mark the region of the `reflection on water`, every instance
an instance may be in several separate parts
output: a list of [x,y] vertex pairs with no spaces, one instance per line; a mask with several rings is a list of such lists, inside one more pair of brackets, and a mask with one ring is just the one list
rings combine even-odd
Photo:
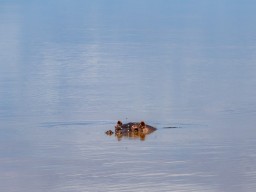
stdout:
[[115,133],[115,137],[116,137],[118,141],[120,141],[124,138],[133,139],[141,139],[139,140],[144,141],[146,139],[147,135],[146,134],[135,132],[137,133],[133,132],[129,132],[131,133],[122,134],[118,133]]
[[106,135],[110,136],[114,135],[117,139],[119,141],[120,141],[124,138],[129,139],[141,139],[139,140],[144,141],[146,138],[148,134],[146,134],[138,132],[124,132],[126,133],[120,132],[116,132],[114,133],[113,131],[109,130],[106,133],[105,131]]
[[[9,191],[151,191],[256,191],[256,142],[255,138],[256,90],[256,64],[256,26],[252,24],[255,17],[255,2],[251,1],[183,1],[144,0],[138,1],[117,1],[111,0],[81,1],[74,2],[64,1],[23,2],[13,1],[0,1],[0,8],[0,139],[0,191]],[[116,136],[109,137],[103,132],[113,128],[117,119],[126,119],[127,122],[144,120],[159,130],[146,136],[145,140],[122,138],[119,143]]]

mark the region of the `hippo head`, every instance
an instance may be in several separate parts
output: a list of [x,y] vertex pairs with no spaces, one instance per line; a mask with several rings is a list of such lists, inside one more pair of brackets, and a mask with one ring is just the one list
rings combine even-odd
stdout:
[[146,135],[147,135],[155,131],[157,129],[147,124],[146,125],[144,121],[138,122],[131,122],[123,124],[121,121],[118,121],[116,125],[115,126],[115,132],[110,131],[112,130],[107,131],[106,134],[111,136],[114,132],[115,134],[119,141],[122,137],[135,138],[139,138],[142,140],[144,140]]

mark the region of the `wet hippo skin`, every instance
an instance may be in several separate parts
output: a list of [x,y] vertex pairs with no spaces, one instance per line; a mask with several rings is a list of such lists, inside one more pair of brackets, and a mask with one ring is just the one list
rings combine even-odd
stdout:
[[120,121],[119,120],[115,126],[115,132],[114,132],[111,130],[109,130],[105,132],[107,135],[111,135],[115,133],[115,136],[119,138],[120,140],[124,135],[124,137],[139,138],[143,140],[145,139],[145,136],[157,130],[156,128],[146,124],[145,123],[144,121],[138,122],[131,122],[124,124]]

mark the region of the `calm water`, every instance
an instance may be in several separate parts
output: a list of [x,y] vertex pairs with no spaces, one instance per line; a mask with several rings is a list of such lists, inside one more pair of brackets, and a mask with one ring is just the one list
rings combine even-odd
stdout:
[[[214,1],[202,0],[195,1],[191,0],[139,0],[120,1],[116,0],[74,1],[34,1],[0,0],[0,191],[17,192],[51,191],[62,192],[72,192],[169,191],[254,192],[256,188],[256,88],[256,10],[256,3],[252,0],[218,0]],[[145,121],[159,129],[144,140],[123,138],[119,142],[115,136],[107,136],[103,133],[114,126],[117,120],[128,121]]]

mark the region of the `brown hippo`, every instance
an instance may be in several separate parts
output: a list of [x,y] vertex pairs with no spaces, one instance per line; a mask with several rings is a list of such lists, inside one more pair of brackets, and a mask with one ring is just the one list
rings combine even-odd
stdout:
[[[157,129],[149,125],[145,124],[145,122],[144,121],[138,122],[131,122],[124,124],[120,121],[119,120],[115,126],[115,135],[116,135],[118,139],[120,139],[124,136],[134,138],[138,138],[138,137],[142,140],[146,139],[145,138],[145,135],[149,134],[155,131]],[[106,132],[107,135],[111,135],[114,133],[110,130]]]

